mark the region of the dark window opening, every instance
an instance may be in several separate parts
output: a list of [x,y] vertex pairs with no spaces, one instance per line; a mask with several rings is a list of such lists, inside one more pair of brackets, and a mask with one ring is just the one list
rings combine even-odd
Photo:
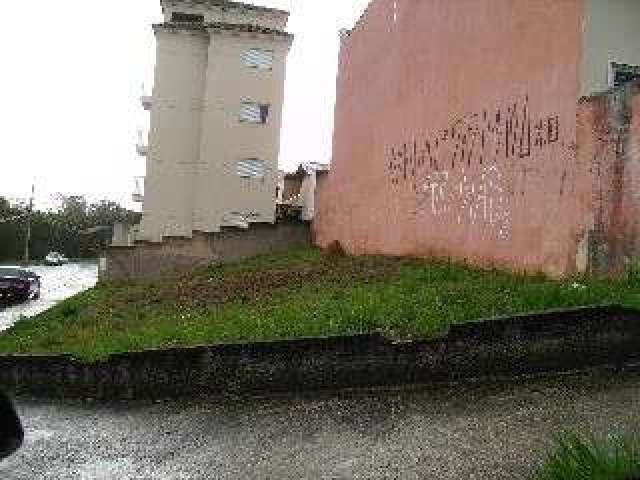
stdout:
[[266,124],[269,113],[269,105],[260,105],[260,114],[261,122],[262,124]]
[[193,14],[189,14],[180,12],[173,12],[171,18],[171,22],[184,23],[204,23],[204,15]]
[[626,64],[612,63],[612,66],[614,78],[614,87],[619,87],[625,84],[635,80],[640,79],[640,66],[630,65]]

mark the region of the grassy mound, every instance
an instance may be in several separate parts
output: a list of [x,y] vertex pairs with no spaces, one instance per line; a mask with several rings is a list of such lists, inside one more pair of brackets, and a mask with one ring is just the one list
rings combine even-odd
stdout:
[[0,353],[69,353],[87,360],[103,358],[110,353],[151,348],[356,333],[379,331],[391,337],[430,337],[445,334],[451,324],[495,316],[545,309],[607,303],[619,303],[640,307],[640,280],[634,275],[616,282],[592,280],[576,284],[575,279],[559,282],[540,276],[524,276],[493,270],[482,270],[455,263],[401,258],[327,256],[314,249],[304,249],[281,255],[264,256],[226,266],[203,269],[189,275],[163,280],[103,284],[65,301],[41,315],[22,321],[0,337]]

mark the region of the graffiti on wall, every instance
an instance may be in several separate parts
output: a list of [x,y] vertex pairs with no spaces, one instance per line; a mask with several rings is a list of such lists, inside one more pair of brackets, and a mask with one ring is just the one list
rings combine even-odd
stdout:
[[503,182],[503,178],[498,166],[494,164],[483,168],[480,177],[477,181],[471,176],[463,172],[459,181],[450,181],[450,171],[434,171],[424,179],[417,193],[417,206],[416,213],[427,212],[436,217],[452,214],[459,225],[466,224],[475,225],[481,223],[491,226],[497,233],[498,238],[505,240],[509,239],[511,227],[511,212]]
[[510,198],[505,183],[503,168],[507,162],[526,161],[549,146],[559,142],[560,136],[560,123],[558,115],[551,115],[540,118],[531,118],[529,102],[526,98],[508,106],[469,115],[453,121],[449,127],[424,138],[415,138],[408,142],[390,147],[387,152],[388,172],[391,185],[396,189],[410,189],[416,198],[416,214],[427,214],[437,217],[447,216],[459,224],[484,224],[493,228],[500,239],[506,240],[510,238],[511,222]]

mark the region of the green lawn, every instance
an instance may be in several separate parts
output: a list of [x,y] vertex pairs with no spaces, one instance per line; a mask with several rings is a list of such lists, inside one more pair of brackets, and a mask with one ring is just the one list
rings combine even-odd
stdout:
[[[350,257],[326,256],[316,249],[304,249],[281,255],[265,256],[226,266],[201,270],[191,275],[158,281],[104,284],[70,299],[36,317],[22,321],[0,337],[0,353],[69,353],[86,360],[102,359],[110,353],[151,348],[298,337],[334,335],[379,331],[394,338],[429,337],[445,334],[450,324],[514,313],[584,305],[614,303],[640,307],[640,277],[631,273],[621,280],[579,280],[556,281],[540,276],[522,276],[499,271],[486,271],[451,262],[379,257]],[[576,281],[585,286],[576,288]]]

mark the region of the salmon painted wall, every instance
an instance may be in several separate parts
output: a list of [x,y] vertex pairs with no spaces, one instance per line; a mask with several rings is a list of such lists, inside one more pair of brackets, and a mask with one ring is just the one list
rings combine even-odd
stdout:
[[584,229],[586,207],[578,192],[586,181],[586,173],[575,168],[577,99],[579,95],[579,69],[582,58],[582,23],[585,14],[583,0],[373,0],[363,18],[342,44],[336,109],[332,171],[319,187],[314,232],[316,242],[323,247],[338,239],[349,253],[454,257],[485,265],[503,265],[517,270],[540,271],[560,275],[576,269],[576,244]]

